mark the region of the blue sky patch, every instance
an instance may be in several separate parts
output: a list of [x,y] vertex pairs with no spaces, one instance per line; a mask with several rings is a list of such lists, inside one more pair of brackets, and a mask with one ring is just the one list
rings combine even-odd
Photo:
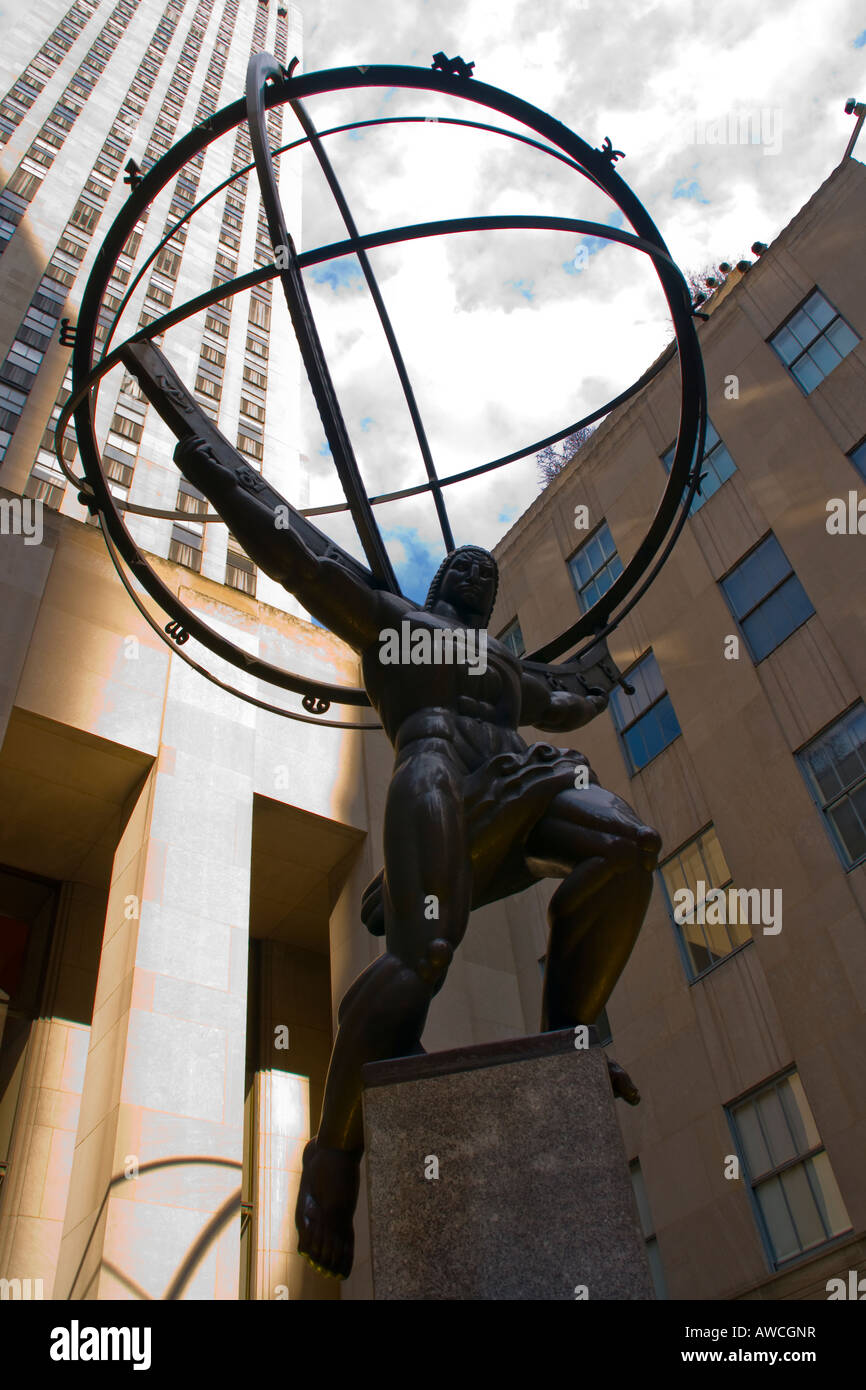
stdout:
[[402,526],[381,530],[385,545],[390,541],[399,540],[406,551],[407,559],[399,562],[392,556],[395,573],[404,594],[418,604],[423,605],[431,581],[443,557],[440,544],[433,552],[420,539],[416,528]]
[[532,287],[535,280],[525,280],[521,278],[512,280],[508,282],[510,286],[519,292],[527,301],[531,302],[535,297]]
[[861,48],[866,46],[866,28],[854,39],[853,43],[855,48]]
[[348,256],[325,262],[311,268],[310,272],[314,281],[319,284],[328,284],[334,293],[343,288],[355,287],[363,277],[360,265],[356,257]]
[[693,200],[703,204],[708,204],[710,200],[703,196],[699,181],[695,178],[681,178],[676,181],[672,193],[672,199],[683,198]]
[[[576,275],[586,268],[591,257],[613,243],[606,238],[590,235],[581,238],[575,248],[573,256],[568,260],[562,263],[562,267],[569,275]],[[614,210],[605,220],[605,225],[618,229],[623,226],[623,214],[618,210]]]

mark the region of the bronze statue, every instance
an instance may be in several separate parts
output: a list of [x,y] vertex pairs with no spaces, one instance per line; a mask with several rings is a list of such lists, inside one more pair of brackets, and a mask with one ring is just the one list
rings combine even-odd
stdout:
[[[448,554],[431,584],[424,609],[386,588],[376,588],[335,558],[314,554],[295,526],[282,530],[276,516],[289,514],[288,504],[253,470],[195,438],[179,443],[174,456],[184,475],[208,497],[257,565],[298,597],[311,614],[360,654],[365,688],[396,751],[385,811],[383,870],[365,891],[361,914],[371,932],[384,935],[387,950],[356,979],[341,1002],[318,1134],[307,1144],[296,1214],[300,1252],[322,1272],[346,1278],[353,1260],[353,1222],[362,1152],[361,1069],[364,1063],[423,1051],[420,1041],[431,1000],[442,985],[473,908],[510,896],[549,876],[562,880],[549,905],[550,936],[544,981],[542,1031],[592,1024],[605,1004],[632,950],[648,905],[661,839],[622,800],[602,788],[583,755],[542,742],[527,746],[516,730],[524,724],[557,734],[579,728],[607,707],[607,695],[599,689],[584,690],[575,671],[523,662],[487,632],[499,575],[492,554],[467,545]],[[484,648],[484,660],[423,660],[436,633],[464,634],[464,654]],[[385,660],[386,634],[402,631],[422,659],[394,664],[394,649]],[[633,1104],[640,1099],[627,1074],[611,1063],[613,1090]]]

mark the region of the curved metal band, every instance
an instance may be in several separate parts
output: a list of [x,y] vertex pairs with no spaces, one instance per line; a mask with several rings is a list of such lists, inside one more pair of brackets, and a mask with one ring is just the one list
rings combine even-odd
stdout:
[[[172,653],[180,658],[190,667],[220,689],[246,701],[267,712],[290,718],[299,722],[340,729],[361,731],[381,729],[382,725],[376,722],[355,723],[302,714],[274,705],[248,693],[233,688],[191,658],[182,647],[172,642],[170,646]],[[112,563],[127,593],[144,619],[161,640],[165,640],[165,634],[158,623],[146,609],[130,583],[124,571],[117,552],[107,532],[103,530],[103,534]],[[317,687],[306,693],[317,693],[321,687]]]

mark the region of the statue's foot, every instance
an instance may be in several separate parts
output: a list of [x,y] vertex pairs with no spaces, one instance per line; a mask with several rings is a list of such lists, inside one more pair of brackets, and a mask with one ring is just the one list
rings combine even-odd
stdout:
[[640,1103],[640,1093],[628,1074],[618,1063],[608,1057],[607,1062],[609,1075],[614,1095],[625,1100],[629,1104],[634,1106]]
[[302,1174],[295,1218],[299,1236],[298,1250],[318,1272],[330,1277],[347,1278],[351,1270],[354,1250],[353,1218],[359,1189],[359,1170],[361,1153],[321,1147],[314,1138],[305,1147],[302,1163]]

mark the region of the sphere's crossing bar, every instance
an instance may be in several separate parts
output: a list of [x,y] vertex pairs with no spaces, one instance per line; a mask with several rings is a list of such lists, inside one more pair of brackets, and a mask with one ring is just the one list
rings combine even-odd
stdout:
[[286,226],[269,149],[263,102],[268,79],[281,79],[281,68],[269,54],[259,54],[251,58],[247,72],[246,97],[248,124],[260,190],[285,298],[313,394],[349,509],[371,569],[381,583],[398,595],[401,590],[369,503],[306,293],[295,248]]
[[357,256],[382,327],[401,385],[427,475],[446,550],[449,554],[456,546],[437,475],[429,443],[406,366],[377,280],[365,249],[359,245],[359,232],[340,184],[311,119],[300,101],[291,101],[291,106],[314,151],[350,237],[357,247]]

